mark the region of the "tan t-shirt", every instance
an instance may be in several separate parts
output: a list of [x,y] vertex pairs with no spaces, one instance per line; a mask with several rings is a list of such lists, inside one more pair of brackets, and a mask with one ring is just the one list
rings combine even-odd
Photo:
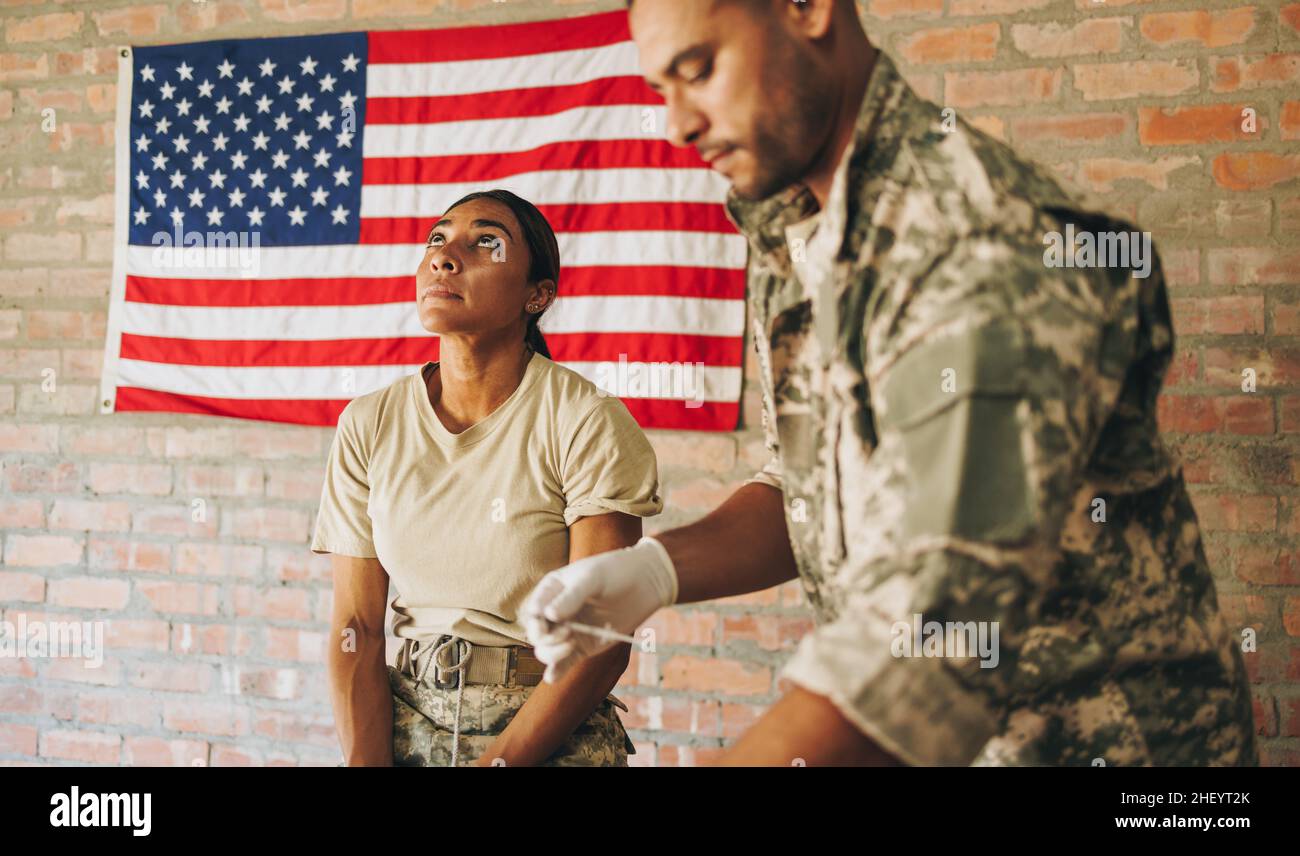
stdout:
[[384,388],[354,398],[342,411],[330,451],[311,551],[379,559],[395,585],[393,634],[418,640],[451,633],[481,645],[526,644],[526,635],[516,616],[519,604],[545,573],[569,562],[569,526],[582,516],[618,511],[645,517],[662,511],[655,452],[621,399],[605,395],[582,375],[534,353],[517,390],[489,416],[457,435],[446,430],[429,402],[425,378],[436,362]]

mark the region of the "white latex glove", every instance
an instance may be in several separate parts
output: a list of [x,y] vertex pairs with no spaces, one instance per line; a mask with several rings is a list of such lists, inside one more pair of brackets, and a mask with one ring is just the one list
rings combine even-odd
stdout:
[[545,681],[552,684],[582,659],[612,647],[616,641],[575,630],[558,622],[571,620],[629,635],[658,609],[676,603],[678,584],[675,568],[665,548],[654,538],[645,535],[633,546],[587,557],[547,573],[521,604],[519,616],[537,658],[546,664]]

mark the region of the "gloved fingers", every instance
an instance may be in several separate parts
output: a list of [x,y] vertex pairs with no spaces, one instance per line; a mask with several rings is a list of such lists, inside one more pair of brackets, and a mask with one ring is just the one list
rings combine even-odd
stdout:
[[552,572],[546,575],[523,600],[519,608],[519,616],[525,623],[530,619],[545,620],[543,610],[565,587],[563,581]]
[[599,593],[601,584],[599,576],[589,564],[576,563],[561,570],[562,576],[562,590],[555,594],[541,609],[542,617],[554,622],[561,622],[575,618],[586,602]]

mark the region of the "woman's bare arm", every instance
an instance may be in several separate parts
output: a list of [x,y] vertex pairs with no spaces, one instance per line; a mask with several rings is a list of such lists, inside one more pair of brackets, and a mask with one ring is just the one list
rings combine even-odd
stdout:
[[384,622],[389,576],[377,559],[334,555],[332,560],[333,578],[333,606],[330,635],[327,641],[327,659],[335,721],[342,751],[348,766],[392,766],[393,702],[387,673]]
[[[608,650],[586,659],[554,684],[540,683],[506,728],[478,760],[479,766],[489,766],[499,757],[508,766],[523,766],[537,764],[549,757],[596,708],[611,691],[627,668],[631,649],[629,643],[618,643]],[[642,535],[642,518],[618,512],[579,518],[570,528],[570,562],[592,555],[633,545]]]

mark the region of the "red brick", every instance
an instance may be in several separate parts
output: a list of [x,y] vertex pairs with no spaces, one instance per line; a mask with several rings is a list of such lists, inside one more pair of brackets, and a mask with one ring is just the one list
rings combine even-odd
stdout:
[[298,509],[277,507],[248,507],[235,509],[227,514],[230,518],[229,535],[244,538],[298,542],[305,541],[313,521],[308,513]]
[[126,502],[61,499],[55,499],[49,514],[49,528],[53,530],[108,531],[128,531],[130,524],[130,507]]
[[1289,30],[1291,37],[1300,36],[1300,2],[1282,7],[1279,11],[1279,20],[1284,31]]
[[1205,531],[1270,532],[1276,530],[1277,510],[1277,497],[1264,495],[1235,495],[1231,494],[1215,495],[1197,494],[1192,497],[1199,521]]
[[248,586],[237,586],[234,590],[235,615],[239,617],[258,617],[270,620],[311,621],[311,593],[308,589],[281,587],[270,589],[259,589]]
[[1222,433],[1268,435],[1274,433],[1273,399],[1256,394],[1223,397],[1211,396],[1165,394],[1157,401],[1158,419],[1161,430],[1176,433]]
[[45,598],[46,578],[38,574],[24,573],[6,569],[0,576],[0,602],[42,602]]
[[81,564],[83,553],[82,539],[74,536],[36,535],[15,534],[11,533],[6,536],[4,546],[4,560],[6,565],[33,567],[69,565]]
[[165,621],[146,619],[133,619],[116,618],[108,620],[105,632],[105,643],[113,649],[135,649],[165,652],[169,647],[170,624]]
[[53,605],[92,609],[120,610],[126,606],[130,596],[130,585],[127,581],[84,576],[54,579],[48,581],[47,602]]
[[23,452],[36,453],[57,453],[57,438],[58,426],[29,423],[12,423],[0,424],[0,452],[11,453]]
[[1300,250],[1247,247],[1209,249],[1207,256],[1209,285],[1277,285],[1300,284]]
[[1224,92],[1276,86],[1293,86],[1300,81],[1300,54],[1272,54],[1254,58],[1246,57],[1227,57],[1214,59],[1211,63],[1211,79],[1210,84],[1212,92]]
[[19,80],[43,79],[49,77],[49,63],[46,54],[22,54],[5,51],[0,53],[0,83]]
[[943,14],[943,0],[866,0],[865,4],[867,15],[878,18],[937,17]]
[[78,700],[77,709],[77,721],[83,723],[116,726],[129,726],[143,728],[157,728],[160,720],[160,703],[152,699],[142,698],[136,694],[105,694],[100,691],[82,693]]
[[195,519],[194,508],[187,500],[183,505],[179,502],[170,505],[137,507],[133,519],[133,531],[138,533],[168,535],[192,538],[216,538],[218,533],[218,510],[209,504],[201,519]]
[[896,52],[908,62],[914,64],[937,64],[989,61],[996,56],[1000,35],[999,25],[995,22],[961,28],[940,28],[920,30],[901,36],[896,43]]
[[248,12],[240,6],[226,3],[184,3],[175,5],[174,12],[182,32],[204,32],[215,29],[246,23],[251,20]]
[[1093,143],[1112,140],[1123,136],[1132,122],[1128,115],[1117,113],[1092,113],[1015,117],[1010,120],[1011,136],[1019,144],[1040,142],[1053,145],[1066,144]]
[[646,435],[662,466],[685,470],[702,470],[715,473],[728,473],[735,467],[737,458],[737,437],[731,434],[713,435],[697,437],[688,434],[653,431]]
[[723,620],[723,644],[739,641],[752,642],[767,651],[792,650],[803,637],[812,631],[814,625],[811,617],[806,615],[792,616],[773,614],[754,613],[747,615],[725,616]]
[[1119,50],[1122,44],[1124,28],[1132,24],[1132,18],[1108,18],[1104,19],[1087,19],[1069,27],[1057,22],[1038,24],[1016,24],[1011,27],[1011,37],[1017,49],[1025,55],[1038,58],[1113,53]]
[[85,731],[54,730],[45,732],[40,736],[40,756],[91,763],[116,764],[120,759],[121,739],[119,735]]
[[1051,0],[950,0],[949,14],[956,16],[961,15],[1005,15],[1042,8],[1050,4]]
[[1257,139],[1267,127],[1266,117],[1257,116],[1256,132],[1243,131],[1245,105],[1231,104],[1216,104],[1168,108],[1152,107],[1140,108],[1138,112],[1138,125],[1139,141],[1145,146],[1222,143]]
[[1278,727],[1275,701],[1272,697],[1264,699],[1256,698],[1252,699],[1253,715],[1256,728],[1256,735],[1271,737],[1278,735]]
[[164,464],[130,463],[111,463],[99,462],[89,464],[89,478],[91,490],[101,494],[123,494],[166,495],[172,491],[172,468]]
[[1193,42],[1200,48],[1216,48],[1244,43],[1255,30],[1256,9],[1252,6],[1219,11],[1204,10],[1154,13],[1145,15],[1140,20],[1139,29],[1144,39],[1156,45],[1165,46]]
[[1145,96],[1171,96],[1196,90],[1200,77],[1193,59],[1139,61],[1103,64],[1077,65],[1073,70],[1075,87],[1086,101],[1113,100]]
[[160,4],[148,6],[134,6],[103,12],[94,12],[93,16],[100,36],[122,35],[134,37],[153,36],[160,32],[162,20],[168,7]]
[[[180,471],[177,492],[189,494],[193,497],[237,497],[260,496],[264,477],[259,466],[235,466],[231,464],[208,464],[204,466],[195,464]],[[316,498],[320,497],[321,479],[316,478]]]
[[172,630],[172,650],[182,654],[193,654],[243,657],[251,653],[255,645],[255,637],[254,628],[249,627],[217,624],[193,624],[177,621]]
[[1262,296],[1231,297],[1172,299],[1171,306],[1175,321],[1175,333],[1182,335],[1215,334],[1227,335],[1258,334],[1264,333],[1264,300]]
[[1300,555],[1271,547],[1243,547],[1238,550],[1234,564],[1235,575],[1244,582],[1256,585],[1271,586],[1289,586],[1300,585]]
[[[348,13],[346,0],[259,0],[263,16],[274,21],[287,23],[318,20],[337,21],[345,19]],[[391,0],[354,0],[353,13],[358,17],[379,12],[386,15],[400,14],[402,3]],[[428,3],[416,3],[406,0],[407,4],[412,7],[412,13],[428,14]]]
[[220,591],[218,586],[193,583],[181,583],[157,580],[137,579],[134,586],[145,598],[154,611],[164,613],[214,615],[218,613]]
[[143,662],[135,664],[128,669],[127,678],[131,686],[136,688],[169,692],[208,693],[214,685],[213,667],[205,664],[171,661],[173,662]]
[[13,17],[8,20],[4,34],[6,43],[13,44],[31,42],[58,41],[77,35],[84,20],[84,14],[80,12],[67,13],[54,13],[22,18]]
[[1282,140],[1300,140],[1300,101],[1288,101],[1282,105],[1279,123]]
[[1079,182],[1095,192],[1109,193],[1117,182],[1128,181],[1140,182],[1158,190],[1167,190],[1170,184],[1170,176],[1177,171],[1186,167],[1200,165],[1202,161],[1199,156],[1170,155],[1148,160],[1137,160],[1109,157],[1086,159],[1080,162]]
[[324,662],[326,633],[279,627],[264,627],[262,631],[265,639],[264,654],[271,659],[313,663]]
[[124,740],[124,762],[129,766],[161,766],[184,767],[206,765],[208,756],[208,744],[203,741],[161,738],[148,736],[126,736]]
[[171,731],[205,733],[232,737],[250,734],[250,716],[247,707],[239,706],[232,702],[178,701],[165,702],[163,714],[163,726]]
[[1253,152],[1226,152],[1219,155],[1213,160],[1213,173],[1216,181],[1220,186],[1232,190],[1265,190],[1275,185],[1290,181],[1300,176],[1300,155],[1281,155],[1270,152],[1257,151]]
[[147,573],[168,573],[171,565],[171,546],[163,543],[125,539],[97,537],[90,539],[88,547],[88,566],[95,569]]
[[8,754],[28,756],[33,756],[37,755],[38,737],[38,731],[35,727],[5,722],[0,722],[0,755]]
[[661,609],[645,622],[637,633],[637,637],[641,638],[641,631],[647,629],[654,630],[656,646],[681,645],[710,646],[716,644],[716,631],[718,624],[718,615],[714,612],[687,608],[677,608]]
[[977,72],[950,72],[945,75],[945,104],[956,107],[965,107],[1054,102],[1059,99],[1062,69],[1030,68],[1005,71]]
[[142,428],[122,427],[102,427],[83,425],[61,425],[59,429],[59,450],[68,456],[127,455],[140,455],[144,452],[143,443],[144,433]]
[[722,695],[762,695],[771,691],[772,675],[769,667],[720,658],[716,659],[682,655],[665,659],[662,669],[664,688],[714,693]]

